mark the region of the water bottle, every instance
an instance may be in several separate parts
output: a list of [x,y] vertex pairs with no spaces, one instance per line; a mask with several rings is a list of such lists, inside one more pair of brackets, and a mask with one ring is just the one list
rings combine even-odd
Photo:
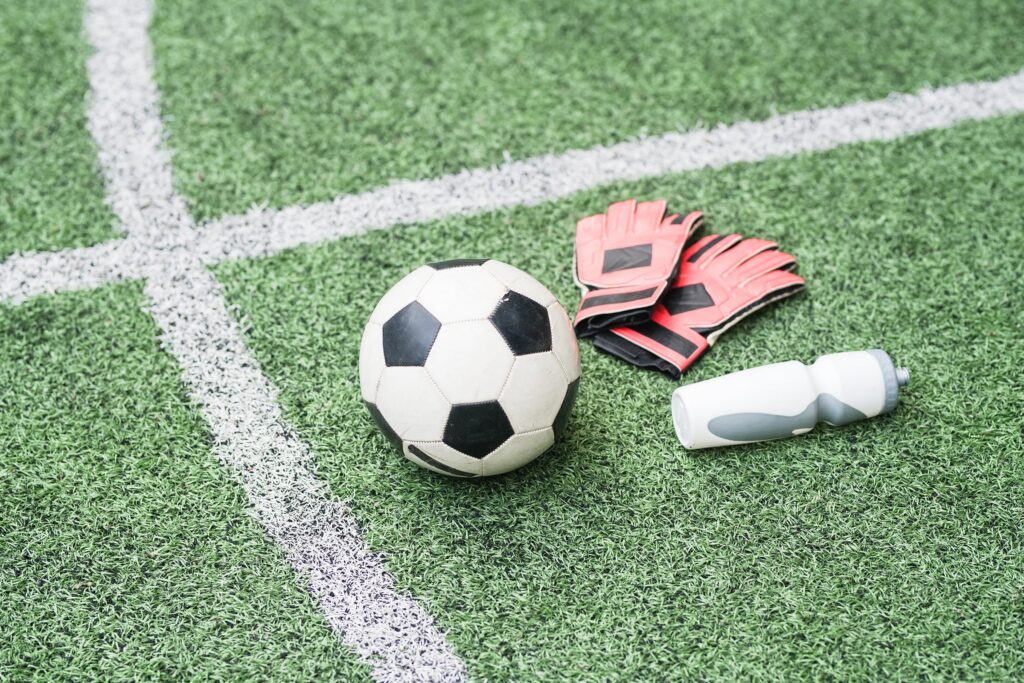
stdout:
[[890,412],[896,407],[900,388],[909,384],[910,378],[907,368],[897,368],[886,351],[872,350],[837,353],[822,356],[809,366],[797,361],[782,362],[750,369],[678,388],[672,395],[672,412],[677,435],[686,448],[695,449],[747,443],[788,437],[808,432],[820,421],[836,427]]

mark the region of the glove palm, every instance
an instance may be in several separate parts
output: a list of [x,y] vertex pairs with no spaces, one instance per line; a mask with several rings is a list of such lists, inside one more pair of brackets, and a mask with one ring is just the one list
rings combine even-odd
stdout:
[[595,335],[595,346],[638,366],[661,370],[676,379],[728,329],[747,316],[773,302],[792,295],[804,287],[804,279],[792,272],[797,263],[794,256],[777,250],[776,242],[733,235],[709,235],[695,242],[683,255],[678,274],[669,289],[655,307],[649,321],[629,326],[617,326]]
[[675,275],[680,255],[688,238],[701,225],[702,213],[695,211],[682,218],[677,214],[665,216],[666,202],[662,200],[646,202],[627,200],[610,205],[606,214],[599,214],[581,219],[577,225],[574,276],[584,295],[573,324],[579,337],[591,336],[613,325],[630,325],[649,320],[652,308]]

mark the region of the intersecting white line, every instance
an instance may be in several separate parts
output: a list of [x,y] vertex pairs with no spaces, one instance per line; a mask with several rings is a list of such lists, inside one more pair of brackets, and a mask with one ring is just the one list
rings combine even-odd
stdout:
[[[176,233],[181,245],[207,265],[233,259],[268,256],[290,248],[358,234],[373,230],[520,205],[534,205],[608,183],[757,161],[811,151],[822,151],[852,143],[889,140],[966,121],[1024,113],[1024,71],[995,81],[955,85],[889,97],[880,100],[781,115],[758,122],[743,122],[707,130],[696,130],[512,162],[497,168],[472,170],[431,180],[401,181],[372,191],[339,197],[332,201],[277,209],[254,209],[242,215],[229,216],[203,224],[190,234]],[[94,287],[101,283],[141,277],[154,246],[129,239],[61,252],[18,254],[0,265],[0,300],[19,301],[44,293]]]
[[858,142],[886,140],[962,122],[1024,112],[1024,72],[995,81],[945,87],[873,101],[778,116],[759,122],[748,122],[539,157],[429,180],[397,182],[379,189],[308,206],[256,210],[196,226],[173,186],[170,154],[165,147],[148,33],[151,6],[148,0],[89,0],[85,17],[87,33],[96,51],[88,63],[91,93],[87,127],[97,143],[110,203],[127,237],[89,247],[53,252],[16,254],[0,265],[0,301],[17,302],[46,293],[87,289],[128,279],[145,279],[149,308],[161,330],[163,343],[181,364],[186,386],[200,405],[214,435],[216,454],[245,489],[256,517],[287,553],[290,562],[307,581],[333,629],[369,664],[378,680],[459,680],[466,670],[427,613],[409,597],[397,592],[380,556],[366,548],[355,521],[342,503],[330,499],[324,483],[315,476],[308,449],[281,417],[276,390],[259,370],[226,306],[220,287],[206,266],[226,260],[267,256],[282,250],[382,228],[547,201],[605,184],[821,150]]
[[77,282],[89,286],[111,275],[145,277],[149,311],[159,326],[164,347],[178,360],[189,394],[199,404],[214,436],[214,452],[246,491],[252,514],[284,549],[290,563],[309,586],[332,628],[371,668],[377,681],[464,680],[466,670],[426,611],[409,596],[397,591],[381,556],[368,549],[356,521],[344,504],[331,498],[324,482],[316,476],[309,449],[282,418],[275,388],[260,371],[226,305],[220,286],[195,251],[197,231],[183,199],[174,192],[171,162],[159,116],[159,94],[153,78],[151,48],[147,32],[153,8],[148,0],[89,0],[85,16],[85,30],[95,50],[87,63],[91,89],[87,127],[96,141],[107,188],[107,198],[127,236],[121,243],[73,251],[72,260],[78,267],[99,252],[98,267],[84,269]]

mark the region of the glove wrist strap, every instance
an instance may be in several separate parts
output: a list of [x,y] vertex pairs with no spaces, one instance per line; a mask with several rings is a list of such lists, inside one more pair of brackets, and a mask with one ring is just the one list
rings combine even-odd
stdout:
[[667,286],[667,282],[658,284],[645,284],[593,290],[584,294],[574,321],[577,336],[584,337],[593,335],[612,326],[625,325],[633,325],[650,320],[651,310]]
[[690,328],[686,327],[671,329],[653,321],[632,327],[618,327],[601,334],[595,341],[595,345],[604,350],[637,365],[656,368],[678,379],[682,372],[710,347],[708,341],[704,336]]

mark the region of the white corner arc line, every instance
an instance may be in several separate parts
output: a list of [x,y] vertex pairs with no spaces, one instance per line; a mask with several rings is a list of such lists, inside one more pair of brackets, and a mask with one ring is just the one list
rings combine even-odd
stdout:
[[[332,629],[370,668],[378,681],[459,681],[466,678],[465,668],[428,613],[410,596],[397,590],[381,556],[367,548],[358,524],[345,504],[330,497],[326,484],[318,477],[308,448],[282,418],[275,388],[263,374],[230,314],[219,284],[195,253],[195,227],[182,199],[174,192],[169,151],[164,146],[148,31],[152,10],[150,0],[88,0],[85,18],[86,32],[96,52],[87,64],[91,91],[88,126],[95,139],[112,206],[128,236],[114,255],[96,247],[78,251],[78,259],[125,257],[132,267],[93,266],[77,283],[93,281],[100,275],[145,277],[149,310],[161,331],[162,343],[181,365],[183,382],[199,405],[214,435],[214,452],[244,490],[251,505],[251,514],[284,550],[291,565],[309,587]],[[23,275],[30,260],[37,269],[48,265],[44,258],[20,261]]]

